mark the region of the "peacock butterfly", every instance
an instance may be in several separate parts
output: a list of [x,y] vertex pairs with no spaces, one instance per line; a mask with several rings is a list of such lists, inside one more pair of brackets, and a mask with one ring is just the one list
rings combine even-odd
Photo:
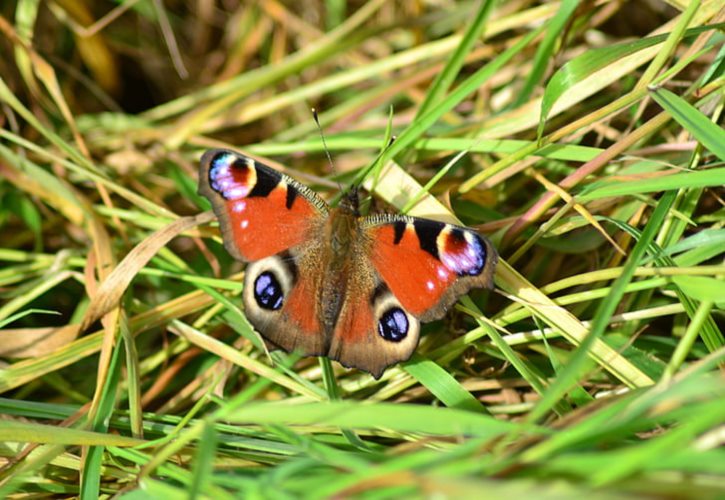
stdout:
[[427,219],[387,214],[361,216],[358,211],[357,191],[353,190],[333,209],[312,190],[274,169],[233,151],[215,149],[206,152],[201,159],[199,192],[209,199],[219,220],[226,250],[237,259],[247,263],[242,296],[247,318],[265,339],[270,348],[298,352],[306,356],[325,356],[346,366],[365,370],[378,379],[388,366],[409,359],[418,343],[420,323],[440,318],[459,296],[476,287],[491,288],[497,259],[496,251],[488,240],[470,229]]

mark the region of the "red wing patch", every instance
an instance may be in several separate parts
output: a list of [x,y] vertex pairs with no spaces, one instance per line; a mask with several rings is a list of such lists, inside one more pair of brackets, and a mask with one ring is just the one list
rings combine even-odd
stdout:
[[244,261],[254,261],[280,252],[303,243],[308,236],[310,230],[327,212],[326,204],[310,190],[271,168],[239,154],[224,150],[211,150],[202,157],[199,192],[209,199],[219,220],[226,248],[235,257]]
[[291,291],[286,304],[284,307],[284,312],[290,322],[296,326],[301,332],[307,335],[321,335],[322,328],[318,320],[316,304],[311,303],[316,295],[317,287],[315,282],[308,276],[300,276],[298,281]]
[[245,260],[252,261],[273,255],[300,244],[306,237],[310,222],[315,214],[314,207],[301,198],[289,209],[285,207],[286,191],[290,187],[280,183],[265,197],[249,197],[238,200],[229,200],[225,202],[227,224],[221,224],[225,239],[231,238],[234,245]]
[[400,222],[371,227],[374,240],[371,258],[375,267],[387,285],[400,302],[402,306],[415,316],[419,316],[439,303],[443,295],[456,277],[456,273],[431,254],[423,249],[413,225]]
[[349,293],[335,326],[335,330],[333,337],[344,343],[357,343],[367,341],[369,333],[375,329],[375,320],[372,307],[368,300],[368,297],[362,296],[353,296]]

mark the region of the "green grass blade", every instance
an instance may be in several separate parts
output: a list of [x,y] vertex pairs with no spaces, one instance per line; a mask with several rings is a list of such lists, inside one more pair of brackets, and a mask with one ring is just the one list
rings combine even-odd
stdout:
[[214,465],[214,460],[217,449],[217,433],[212,425],[204,424],[199,441],[200,445],[197,451],[192,472],[192,483],[188,493],[190,499],[194,499],[199,498],[208,489],[212,482],[212,476]]
[[472,435],[491,438],[517,428],[526,431],[537,432],[535,427],[501,421],[479,413],[454,409],[414,405],[398,405],[386,403],[363,404],[346,401],[296,405],[273,403],[252,403],[228,415],[229,420],[237,423],[254,424],[268,424],[314,426],[331,426],[355,429],[388,429],[399,432],[414,432],[432,435]]
[[109,446],[128,447],[143,444],[145,441],[125,436],[58,426],[27,422],[4,420],[0,422],[0,441],[7,442],[59,444],[71,446]]
[[[568,62],[557,71],[548,82],[544,94],[541,106],[541,111],[537,135],[540,139],[543,134],[544,126],[550,112],[557,100],[570,88],[587,77],[625,57],[648,48],[665,42],[670,34],[662,34],[636,40],[590,50]],[[683,38],[689,38],[697,35],[707,30],[719,29],[724,25],[719,24],[711,26],[687,29]]]
[[478,7],[471,21],[458,46],[448,58],[446,64],[442,70],[436,77],[427,92],[425,98],[418,108],[414,121],[423,116],[440,102],[450,87],[463,66],[465,58],[483,33],[488,18],[496,0],[483,0]]
[[[108,375],[104,383],[97,410],[90,424],[92,430],[96,432],[107,432],[109,421],[114,409],[116,401],[116,393],[121,371],[121,358],[124,350],[122,345],[117,344],[114,349],[108,369]],[[87,499],[99,497],[100,489],[102,460],[105,447],[101,446],[91,446],[85,456],[80,484],[80,496]]]
[[[572,387],[576,384],[581,368],[587,360],[587,354],[593,343],[602,336],[608,325],[610,319],[625,292],[626,287],[632,278],[636,269],[670,208],[670,204],[665,200],[660,200],[641,236],[629,256],[621,274],[612,285],[609,296],[600,303],[593,318],[589,333],[581,343],[570,360],[538,404],[529,416],[530,420],[534,421],[542,416]],[[664,196],[669,199],[673,196],[670,192]]]
[[[687,130],[706,148],[718,157],[721,161],[725,161],[725,132],[722,127],[714,123],[693,106],[673,93],[663,88],[651,88],[650,93],[655,101],[671,114],[675,120]],[[721,180],[721,184],[725,184],[725,175]]]
[[556,14],[549,22],[547,28],[546,33],[535,54],[531,71],[518,94],[512,106],[517,107],[525,103],[530,97],[536,85],[541,81],[554,54],[555,46],[558,39],[563,43],[560,38],[567,23],[569,23],[571,18],[579,4],[579,0],[563,0]]
[[604,182],[593,184],[584,189],[577,199],[583,202],[614,196],[623,196],[664,191],[671,191],[684,188],[717,187],[725,184],[725,168],[713,168],[705,170],[684,172],[660,177],[622,182]]
[[448,407],[480,413],[487,413],[485,408],[471,393],[461,386],[451,374],[436,363],[419,355],[414,354],[410,360],[403,364],[403,368],[444,404]]

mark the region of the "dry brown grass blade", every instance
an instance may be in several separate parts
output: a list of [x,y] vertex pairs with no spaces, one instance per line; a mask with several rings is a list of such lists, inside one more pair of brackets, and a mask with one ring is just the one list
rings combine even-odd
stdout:
[[[672,118],[666,113],[660,113],[639,128],[610,146],[595,158],[585,163],[574,172],[561,181],[558,185],[564,190],[569,190],[575,187],[587,177],[601,170],[611,161],[643,138],[652,133]],[[503,246],[510,244],[521,232],[539,219],[545,211],[556,203],[558,193],[548,190],[504,235]]]
[[81,329],[84,330],[110,310],[119,302],[122,295],[134,277],[162,247],[179,234],[197,225],[208,222],[214,219],[213,213],[209,211],[194,216],[181,218],[171,223],[165,227],[153,233],[139,244],[129,253],[100,286],[97,294],[93,297],[85,316],[81,324]]
[[571,204],[572,208],[582,216],[588,222],[622,255],[626,255],[626,253],[622,248],[606,231],[586,208],[582,205],[576,202],[574,198],[566,190],[555,184],[539,173],[534,171],[532,175],[538,181],[549,191],[557,194],[566,202]]
[[12,358],[33,358],[46,355],[71,342],[77,337],[80,331],[79,324],[56,327],[24,328],[0,330],[0,356]]

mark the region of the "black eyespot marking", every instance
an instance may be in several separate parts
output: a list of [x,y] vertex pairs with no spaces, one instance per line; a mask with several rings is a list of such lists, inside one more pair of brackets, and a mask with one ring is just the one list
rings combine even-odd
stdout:
[[420,243],[420,247],[438,259],[439,255],[437,241],[438,236],[445,226],[445,223],[428,220],[416,220],[414,223],[414,227]]
[[449,233],[449,238],[455,242],[455,244],[466,244],[467,242],[463,230],[456,228],[452,228]]
[[394,233],[394,244],[398,244],[402,239],[404,235],[406,227],[406,223],[402,221],[397,221],[393,223]]
[[[281,174],[268,167],[267,168],[257,168],[257,181],[253,188],[249,194],[249,197],[267,197],[282,180]],[[257,163],[257,166],[260,167],[261,165]]]
[[287,209],[291,209],[295,200],[297,196],[297,191],[293,186],[289,185],[287,185],[286,198],[286,207]]
[[392,307],[385,312],[381,317],[378,323],[378,333],[385,340],[393,342],[400,342],[406,338],[409,330],[409,323],[405,313],[400,307]]
[[271,310],[277,310],[282,307],[284,298],[282,288],[279,282],[272,272],[265,271],[256,278],[254,285],[254,297],[257,303],[261,308]]

